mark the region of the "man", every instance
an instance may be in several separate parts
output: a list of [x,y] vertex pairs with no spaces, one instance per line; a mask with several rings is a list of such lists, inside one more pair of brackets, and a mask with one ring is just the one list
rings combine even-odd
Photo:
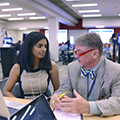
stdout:
[[65,45],[63,41],[62,44],[60,47],[61,50],[63,50],[63,46]]
[[19,39],[18,42],[15,44],[13,44],[13,48],[16,48],[16,50],[20,50],[21,46],[21,41]]
[[63,62],[62,64],[68,64],[68,51],[67,53],[68,49],[68,43],[66,41],[65,45],[63,41],[62,44],[60,47],[60,53],[62,54],[60,54],[62,58]]
[[[53,108],[62,110],[69,113],[74,113],[83,114],[83,113],[107,116],[116,114],[120,114],[120,65],[109,60],[103,56],[102,57],[103,49],[103,44],[101,40],[99,35],[95,33],[88,33],[79,37],[75,40],[76,53],[76,57],[78,60],[73,62],[68,65],[67,76],[66,80],[62,83],[60,87],[54,94],[51,98],[51,99],[50,103]],[[66,91],[66,95],[59,99],[59,96]],[[53,101],[56,100],[55,104]]]

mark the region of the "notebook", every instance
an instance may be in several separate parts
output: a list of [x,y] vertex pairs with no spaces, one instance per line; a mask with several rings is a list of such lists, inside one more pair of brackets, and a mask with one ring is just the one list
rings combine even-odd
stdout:
[[[0,120],[57,120],[54,114],[53,113],[52,109],[50,108],[49,104],[46,99],[44,95],[42,94],[40,95],[31,102],[19,110],[18,110],[11,115],[10,114],[6,105],[2,94],[0,90],[0,108],[1,106],[2,110],[0,110]],[[4,107],[4,112],[3,110]]]
[[63,111],[55,109],[54,112],[55,117],[56,115],[57,120],[83,120],[83,118],[82,114],[78,114],[66,113]]

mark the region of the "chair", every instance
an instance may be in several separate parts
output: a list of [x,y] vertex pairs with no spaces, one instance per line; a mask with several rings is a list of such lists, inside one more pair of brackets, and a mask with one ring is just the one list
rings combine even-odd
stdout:
[[24,98],[24,95],[20,87],[20,83],[18,82],[17,81],[12,90],[13,95],[18,98]]
[[[19,83],[17,82],[14,86],[12,90],[13,95],[18,98],[23,98],[23,97],[20,87]],[[8,79],[8,78],[8,77],[1,80],[0,81],[0,87],[2,94],[3,92],[3,90],[6,83]]]
[[67,65],[68,63],[68,52],[67,51],[69,50],[66,49],[62,51],[62,55],[63,63],[61,64],[65,65],[63,64]]
[[1,80],[0,81],[0,87],[2,94],[3,92],[3,90],[6,83],[8,79],[8,78],[8,77]]
[[59,61],[63,61],[62,65],[63,64],[67,64],[67,49],[65,50],[59,49]]
[[63,50],[59,49],[59,61],[62,61],[63,60],[62,55],[62,51]]

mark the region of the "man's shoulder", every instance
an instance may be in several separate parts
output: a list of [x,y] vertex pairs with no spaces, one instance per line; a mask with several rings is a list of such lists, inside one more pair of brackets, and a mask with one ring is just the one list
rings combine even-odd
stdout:
[[106,58],[104,59],[105,61],[105,65],[107,68],[116,70],[120,69],[120,64],[112,61]]
[[78,65],[78,63],[79,65],[78,60],[76,60],[71,62],[67,65]]
[[80,68],[80,66],[78,62],[78,60],[76,60],[68,64],[68,68]]

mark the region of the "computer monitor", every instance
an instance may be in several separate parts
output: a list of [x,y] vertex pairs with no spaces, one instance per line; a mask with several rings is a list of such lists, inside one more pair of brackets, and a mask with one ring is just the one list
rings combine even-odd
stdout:
[[11,37],[4,37],[3,40],[3,47],[11,47],[13,43],[13,38]]
[[23,33],[23,42],[24,40],[28,34],[27,33]]

